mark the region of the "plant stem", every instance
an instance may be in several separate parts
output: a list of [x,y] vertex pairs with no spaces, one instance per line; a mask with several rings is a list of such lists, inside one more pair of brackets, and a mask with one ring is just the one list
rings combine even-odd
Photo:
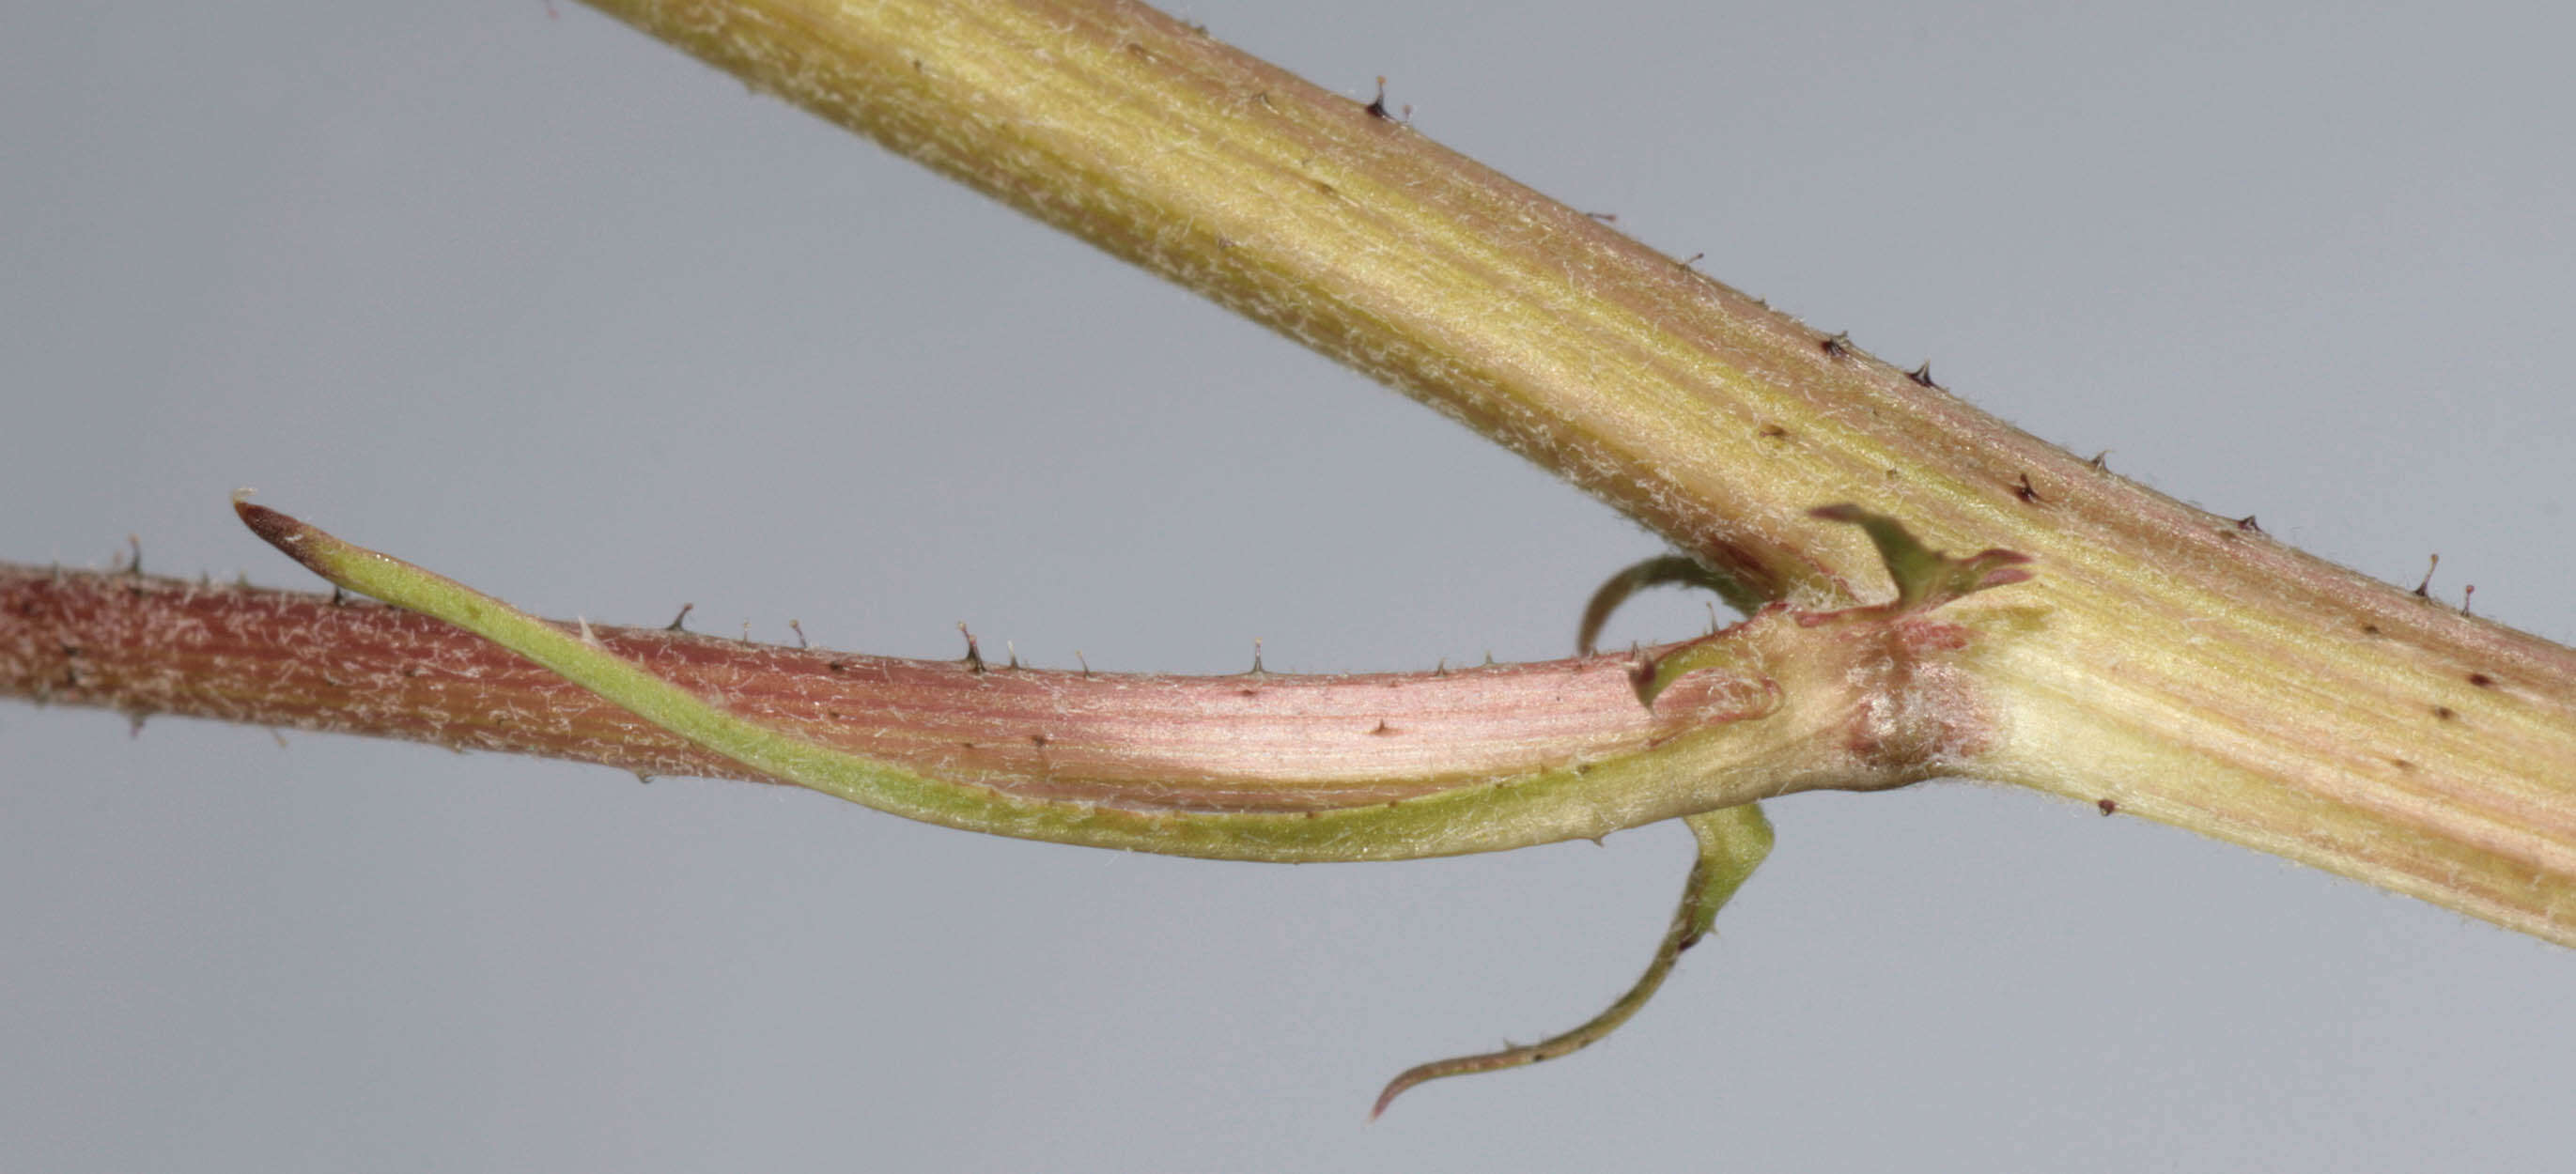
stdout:
[[[1186,855],[1273,860],[1394,859],[1492,850],[1587,836],[1797,789],[1906,781],[1854,763],[1836,735],[1849,716],[1825,673],[1783,714],[1770,681],[1697,673],[1650,709],[1637,703],[1631,658],[1617,656],[1412,674],[1175,676],[1090,673],[791,649],[666,630],[545,623],[438,577],[251,506],[271,538],[331,575],[413,607],[113,573],[69,573],[0,565],[0,695],[116,709],[141,720],[161,712],[569,758],[637,771],[797,783],[916,819],[999,834]],[[1782,616],[1737,630],[1746,641],[1849,645],[1844,636],[1807,629]],[[1831,654],[1789,658],[1822,666]]]
[[1971,624],[1998,635],[1949,676],[1898,683],[1909,691],[1974,690],[2003,715],[2000,737],[1956,770],[2094,802],[2274,852],[2565,943],[2576,933],[2576,654],[2282,547],[2251,527],[2180,504],[2000,423],[1942,392],[1432,143],[1408,127],[1236,52],[1155,11],[1109,0],[841,5],[805,0],[597,0],[599,7],[716,65],[1385,380],[1633,515],[1734,583],[1814,607],[1855,593],[1843,576],[1869,564],[1855,535],[1808,518],[1810,506],[1847,499],[1900,517],[1935,546],[2005,546],[2032,555],[2040,577],[2029,589],[1966,602]]
[[[1682,731],[1708,692],[1650,711],[1637,704],[1624,655],[1410,674],[1187,676],[1101,673],[897,658],[759,644],[678,630],[590,625],[604,647],[747,718],[849,751],[962,781],[1004,785],[1031,796],[1175,810],[1310,810],[1390,800],[1521,771],[1534,762],[1606,760]],[[592,762],[640,773],[777,781],[693,744],[494,643],[433,617],[360,599],[108,572],[76,572],[0,564],[0,695],[118,710],[141,720],[162,713]]]
[[[1821,512],[1868,528],[1899,588],[1895,602],[1817,613],[1769,603],[1743,622],[1649,656],[1406,676],[1139,678],[992,668],[969,646],[964,662],[923,664],[547,622],[457,582],[237,497],[234,508],[256,534],[336,586],[403,607],[407,617],[344,601],[112,574],[70,575],[0,567],[0,691],[148,713],[173,710],[625,762],[649,755],[701,772],[794,783],[908,818],[992,834],[1182,855],[1274,861],[1381,860],[1497,850],[1583,837],[1811,789],[1884,789],[1936,775],[1991,735],[1990,716],[1968,690],[1907,702],[1888,683],[1939,677],[1975,637],[1945,606],[1984,589],[2027,582],[2020,555],[1996,550],[1957,560],[1923,548],[1892,520],[1845,507]],[[582,693],[613,704],[642,726],[610,731]],[[1611,698],[1632,695],[1644,718]]]
[[[1443,149],[1379,110],[1327,93],[1141,6],[1104,0],[843,5],[804,0],[598,0],[599,6],[712,62],[1391,383],[1655,527],[1732,592],[1785,610],[1667,666],[1753,664],[1792,701],[1783,713],[1706,743],[1708,711],[1681,718],[1680,736],[1617,698],[1621,668],[1585,661],[1470,674],[1451,686],[1387,677],[1423,709],[1376,720],[1423,737],[1371,739],[1372,721],[1324,733],[1295,713],[1234,712],[1192,736],[1167,715],[1219,713],[1224,686],[1202,678],[1115,691],[1041,674],[973,673],[993,707],[911,705],[948,666],[878,661],[893,700],[870,712],[809,655],[611,629],[599,638],[702,701],[775,712],[749,719],[810,744],[1036,802],[1243,814],[1413,801],[1602,758],[1654,766],[1519,824],[1447,822],[1433,836],[1362,855],[1482,850],[1601,831],[1796,789],[1891,786],[1941,773],[2011,782],[2247,844],[2561,942],[2576,943],[2576,653],[2287,549],[2251,526],[2182,505],[1995,421],[1945,393]],[[0,572],[0,692],[587,757],[650,772],[743,773],[709,752],[428,620],[300,597],[18,568]],[[1858,621],[1858,600],[1883,597],[1863,535],[1812,514],[1840,500],[1901,520],[1933,546],[2007,548],[2029,558],[2033,581],[1945,605],[1938,623]],[[1344,717],[1376,708],[1365,678],[1276,686]],[[1014,688],[1087,699],[1088,724],[1032,730]],[[1671,704],[1687,707],[1724,687],[1684,681]],[[1580,688],[1540,701],[1553,672]]]

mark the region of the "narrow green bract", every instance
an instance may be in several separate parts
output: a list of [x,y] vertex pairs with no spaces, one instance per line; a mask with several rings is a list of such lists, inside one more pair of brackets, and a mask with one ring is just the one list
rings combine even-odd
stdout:
[[1650,964],[1631,988],[1596,1016],[1577,1027],[1532,1044],[1420,1064],[1399,1075],[1384,1088],[1371,1110],[1372,1119],[1382,1114],[1398,1095],[1429,1080],[1517,1067],[1561,1057],[1604,1039],[1634,1016],[1657,992],[1682,954],[1706,935],[1719,909],[1733,896],[1770,852],[1774,830],[1757,803],[1686,816],[1685,821],[1697,841],[1698,853],[1670,926]]
[[1688,796],[1683,774],[1697,775],[1733,722],[1678,736],[1651,750],[1584,766],[1547,769],[1391,802],[1280,814],[1154,810],[1027,797],[993,787],[948,781],[795,737],[734,715],[625,659],[590,639],[412,564],[348,543],[277,511],[238,500],[235,508],[254,531],[335,585],[449,622],[493,641],[681,737],[763,774],[910,819],[998,835],[1176,855],[1285,862],[1399,859],[1498,850],[1578,837],[1590,837],[1687,812]]

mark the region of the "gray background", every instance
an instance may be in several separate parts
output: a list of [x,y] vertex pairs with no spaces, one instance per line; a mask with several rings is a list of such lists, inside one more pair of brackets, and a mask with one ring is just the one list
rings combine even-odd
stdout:
[[[8,1170],[1634,1168],[2534,1169],[2565,1161],[2576,956],[2436,909],[2136,820],[1960,784],[1777,803],[1780,849],[1654,1006],[1613,1042],[1564,1063],[1418,1090],[1372,1128],[1366,1102],[1405,1063],[1569,1025],[1626,984],[1661,927],[1688,853],[1677,829],[1446,863],[1286,868],[1130,857],[940,832],[809,795],[352,740],[163,720],[132,741],[116,715],[6,706],[0,721],[0,1159]],[[1656,543],[1629,523],[1421,409],[571,5],[20,5],[0,38],[0,557],[106,565],[139,533],[150,569],[309,583],[229,520],[232,486],[547,613],[657,623],[691,600],[701,627],[903,654],[954,655],[956,620],[1040,663],[1232,672],[1260,636],[1273,669],[1379,669],[1563,654],[1582,594]],[[1423,130],[1900,363],[1928,356],[1946,385],[2042,435],[2353,566],[2410,585],[2437,549],[2445,593],[2475,582],[2480,612],[2570,638],[2565,324],[2576,304],[2566,20],[2538,6],[2163,5],[2109,13],[2034,6],[1195,3],[1182,15],[1355,98],[1382,72]],[[1616,639],[1689,632],[1703,605],[1674,593],[1623,617]]]

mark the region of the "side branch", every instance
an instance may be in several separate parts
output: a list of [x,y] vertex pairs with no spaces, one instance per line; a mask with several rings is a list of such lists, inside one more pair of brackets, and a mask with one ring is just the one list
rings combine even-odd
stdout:
[[[1624,656],[1401,674],[1186,676],[1024,668],[795,648],[673,630],[590,624],[602,646],[749,719],[830,745],[964,781],[1005,784],[1031,795],[1175,810],[1309,810],[1394,799],[1526,771],[1533,763],[1597,761],[1637,751],[1680,732],[1712,703],[1707,686],[1651,712],[1637,705]],[[704,750],[492,642],[432,617],[362,598],[151,576],[0,564],[0,696],[115,710],[141,720],[163,714],[569,759],[646,774],[778,781]]]
[[1822,609],[1868,594],[1862,538],[1807,514],[1816,501],[1849,501],[1897,517],[1935,546],[2019,550],[2048,569],[2018,600],[2017,634],[1964,673],[2001,711],[1994,746],[1958,769],[2244,843],[2562,942],[2576,943],[2576,654],[2301,554],[2244,525],[2170,499],[1987,416],[1932,383],[1762,305],[1387,118],[1127,0],[882,0],[591,0],[598,7],[713,64],[1383,380],[1621,508],[1748,595]]
[[1386,859],[1500,849],[1606,832],[1806,788],[1894,785],[1925,774],[1924,763],[1855,756],[1849,730],[1871,704],[1838,683],[1848,674],[1803,650],[1853,647],[1852,640],[1813,631],[1781,608],[1689,647],[1725,647],[1738,671],[1695,672],[1650,708],[1637,704],[1635,663],[1608,657],[1415,675],[1170,677],[998,668],[980,661],[928,662],[765,646],[676,632],[547,623],[407,563],[352,546],[275,511],[240,505],[253,529],[334,583],[401,606],[135,576],[0,568],[0,692],[146,714],[173,712],[586,759],[638,771],[719,775],[800,784],[912,818],[992,833],[1166,853],[1266,860]]
[[1451,673],[1318,677],[1132,677],[947,662],[906,661],[538,619],[443,576],[349,543],[277,511],[236,501],[241,518],[264,539],[336,585],[400,607],[140,577],[0,567],[0,692],[95,705],[362,732],[801,785],[909,818],[996,834],[1173,854],[1264,860],[1388,859],[1495,850],[1608,832],[1808,789],[1888,788],[1954,769],[1988,746],[1992,715],[1943,663],[1974,642],[1973,616],[1934,613],[1961,596],[2026,577],[2008,551],[1955,561],[1915,546],[1891,520],[1862,516],[1893,534],[1897,602],[1822,613],[1769,604],[1745,622],[1640,660],[1598,657]]

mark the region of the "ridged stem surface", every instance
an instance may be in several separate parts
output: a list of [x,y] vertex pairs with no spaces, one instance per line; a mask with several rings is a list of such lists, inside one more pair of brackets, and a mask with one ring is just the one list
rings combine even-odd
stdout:
[[1857,536],[1807,517],[1809,507],[1847,500],[1898,517],[1936,547],[2006,547],[2034,557],[2035,584],[1974,606],[1995,636],[1974,660],[1973,688],[2004,715],[2004,735],[1962,769],[2191,828],[2360,878],[2566,943],[2576,931],[2576,654],[2283,547],[2252,527],[2183,505],[1996,421],[1941,391],[1434,144],[1402,123],[1245,56],[1150,8],[1111,0],[831,3],[815,0],[599,0],[599,7],[703,59],[1385,380],[1622,509],[1757,593],[1812,604],[1880,591]]

